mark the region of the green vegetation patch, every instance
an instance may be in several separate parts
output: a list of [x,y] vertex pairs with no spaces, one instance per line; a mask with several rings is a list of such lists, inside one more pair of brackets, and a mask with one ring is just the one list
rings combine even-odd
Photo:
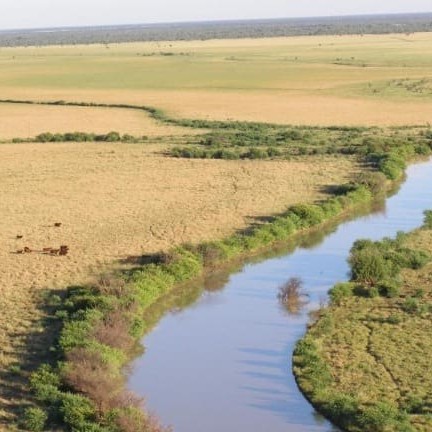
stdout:
[[191,141],[187,146],[171,148],[167,154],[172,157],[183,158],[214,159],[271,159],[280,158],[285,159],[298,156],[335,155],[357,155],[366,162],[371,164],[385,174],[388,179],[395,180],[401,177],[406,167],[406,161],[418,155],[430,155],[432,151],[431,131],[426,128],[384,129],[380,128],[338,127],[291,127],[256,123],[234,122],[233,123],[179,120],[177,125],[209,129],[213,131],[203,136],[199,142]]
[[318,410],[347,431],[393,432],[408,431],[430,431],[432,427],[432,380],[430,372],[432,317],[432,268],[431,259],[432,249],[431,212],[426,212],[425,227],[408,235],[399,233],[396,238],[375,242],[368,240],[358,240],[354,245],[349,258],[352,276],[351,282],[337,284],[330,292],[331,303],[329,307],[321,310],[317,321],[311,325],[305,338],[299,342],[294,354],[294,372],[300,388]]

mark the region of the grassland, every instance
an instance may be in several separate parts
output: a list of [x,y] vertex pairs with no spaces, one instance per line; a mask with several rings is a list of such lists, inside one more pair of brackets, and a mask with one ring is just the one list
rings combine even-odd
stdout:
[[[43,132],[83,132],[106,133],[112,130],[151,138],[144,143],[43,143],[1,144],[0,149],[1,218],[4,228],[0,234],[2,269],[0,273],[0,343],[3,349],[0,358],[0,429],[7,426],[29,398],[27,376],[50,344],[41,326],[42,311],[37,308],[42,290],[61,290],[70,283],[83,283],[105,269],[135,263],[137,258],[184,243],[217,240],[280,212],[292,204],[316,202],[328,196],[333,187],[347,182],[360,170],[359,158],[330,149],[333,140],[337,150],[354,138],[366,153],[377,151],[382,159],[373,163],[401,174],[409,152],[424,144],[426,128],[408,130],[414,134],[409,151],[386,158],[394,143],[403,141],[406,133],[396,129],[324,130],[326,151],[322,151],[319,140],[300,140],[307,153],[292,151],[277,160],[261,161],[240,160],[232,161],[167,159],[173,144],[197,144],[196,134],[208,132],[160,121],[139,110],[87,107],[0,104],[0,140],[27,138]],[[155,106],[178,118],[258,120],[274,123],[321,125],[389,125],[426,124],[431,118],[432,99],[430,95],[432,36],[427,33],[407,36],[396,35],[127,44],[122,45],[0,49],[0,99],[90,102]],[[70,254],[63,258],[36,253],[14,254],[24,246],[37,250],[62,244],[70,246]],[[261,131],[273,127],[230,125],[227,148],[240,126]],[[209,137],[219,137],[217,129]],[[227,129],[223,123],[213,127]]]
[[2,98],[46,100],[68,100],[93,102],[126,103],[155,106],[182,118],[238,119],[293,124],[332,125],[390,125],[423,124],[431,121],[432,36],[429,32],[411,35],[333,36],[185,42],[134,43],[118,45],[104,45],[27,48],[1,48],[0,53],[0,90]]
[[[46,289],[59,290],[72,283],[83,283],[111,266],[123,267],[119,261],[170,248],[181,243],[217,239],[255,223],[262,217],[281,212],[290,204],[324,199],[326,186],[347,182],[360,168],[355,159],[330,156],[321,160],[305,158],[291,161],[203,161],[170,159],[164,156],[168,144],[51,143],[41,144],[1,144],[0,180],[2,187],[2,207],[0,216],[3,221],[0,256],[3,263],[0,275],[1,296],[0,341],[2,347],[1,364],[4,371],[17,363],[22,364],[28,350],[28,335],[38,333],[43,312],[36,309],[41,292]],[[13,407],[26,400],[25,385],[15,375],[2,375],[0,395],[1,424],[8,424]],[[26,246],[38,250],[47,247],[55,247],[67,243],[71,251],[69,256],[62,258],[37,253],[18,255],[12,253]],[[46,341],[33,337],[31,352],[37,357],[46,349]],[[55,222],[62,222],[60,229],[53,226]]]
[[14,138],[30,138],[47,131],[54,133],[64,133],[74,131],[97,133],[101,134],[113,131],[140,137],[144,136],[151,137],[189,135],[193,132],[189,130],[162,124],[150,118],[145,112],[134,110],[81,107],[26,105],[2,103],[0,107],[0,140],[10,140]]
[[[320,312],[321,316],[310,329],[307,336],[298,346],[295,358],[295,371],[301,388],[317,407],[345,429],[351,431],[431,431],[432,425],[430,359],[432,354],[430,342],[432,302],[431,264],[432,224],[407,235],[399,236],[396,241],[381,242],[379,254],[389,261],[393,261],[391,275],[393,282],[361,284],[354,271],[353,277],[358,285],[342,284],[334,288],[331,294],[333,301],[329,308]],[[406,267],[399,277],[397,267]],[[407,266],[404,261],[414,259]],[[359,270],[365,270],[364,262]]]

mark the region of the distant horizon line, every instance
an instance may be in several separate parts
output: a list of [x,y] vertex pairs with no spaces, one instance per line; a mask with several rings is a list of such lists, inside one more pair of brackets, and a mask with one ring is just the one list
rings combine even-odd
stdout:
[[114,24],[104,24],[70,25],[47,27],[32,27],[0,28],[0,32],[37,31],[42,31],[47,30],[51,31],[60,30],[71,30],[93,28],[122,27],[145,26],[185,25],[192,24],[208,24],[244,22],[263,21],[301,20],[312,19],[318,20],[320,19],[366,17],[404,16],[427,15],[432,15],[432,10],[431,11],[411,12],[368,13],[354,14],[327,15],[307,16],[283,17],[257,18],[219,19],[201,19],[185,21],[165,21],[145,22]]

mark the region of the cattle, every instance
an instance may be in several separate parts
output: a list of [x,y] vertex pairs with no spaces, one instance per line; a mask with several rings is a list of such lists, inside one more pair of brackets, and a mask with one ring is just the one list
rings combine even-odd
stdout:
[[60,246],[59,254],[62,256],[63,256],[67,255],[69,251],[69,247],[65,245],[61,245],[63,246]]

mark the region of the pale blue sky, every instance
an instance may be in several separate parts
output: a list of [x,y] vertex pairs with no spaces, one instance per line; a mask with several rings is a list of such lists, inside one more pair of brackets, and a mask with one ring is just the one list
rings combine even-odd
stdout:
[[140,23],[233,19],[267,18],[340,15],[409,12],[432,12],[432,0],[268,0],[81,0],[0,0],[0,29],[88,25]]

